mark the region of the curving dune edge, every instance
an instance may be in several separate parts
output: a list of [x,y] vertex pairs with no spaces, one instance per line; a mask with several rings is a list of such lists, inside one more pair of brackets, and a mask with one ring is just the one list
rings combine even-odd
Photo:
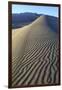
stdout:
[[22,86],[31,85],[29,86],[34,85],[41,85],[46,84],[44,85],[53,84],[58,84],[59,82],[59,41],[57,33],[54,32],[47,22],[46,16],[40,16],[40,17],[35,20],[35,21],[28,25],[18,29],[12,30],[12,86]]

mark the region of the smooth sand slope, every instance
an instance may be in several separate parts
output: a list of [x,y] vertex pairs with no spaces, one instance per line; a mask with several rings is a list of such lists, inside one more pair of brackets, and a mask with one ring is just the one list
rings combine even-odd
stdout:
[[20,86],[20,85],[22,86],[31,85],[29,86],[33,85],[54,84],[58,84],[59,82],[59,55],[58,38],[57,33],[54,32],[50,27],[47,22],[46,16],[41,16],[38,18],[32,23],[22,28],[17,29],[13,30],[12,31],[12,86]]

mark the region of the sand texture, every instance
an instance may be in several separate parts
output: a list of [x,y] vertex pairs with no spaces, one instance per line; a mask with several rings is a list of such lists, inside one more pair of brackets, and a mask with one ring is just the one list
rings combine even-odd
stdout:
[[54,84],[58,84],[59,82],[59,41],[57,33],[53,31],[51,27],[48,25],[47,21],[46,16],[41,16],[38,18],[30,24],[21,28],[20,28],[13,30],[12,31],[12,86],[23,86],[30,85],[28,86],[35,85],[41,85],[45,84],[43,85]]

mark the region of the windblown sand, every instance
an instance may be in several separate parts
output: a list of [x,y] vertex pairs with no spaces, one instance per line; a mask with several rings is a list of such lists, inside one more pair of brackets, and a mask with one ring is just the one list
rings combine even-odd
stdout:
[[43,85],[54,84],[58,84],[59,82],[59,46],[58,46],[59,44],[58,37],[56,33],[52,31],[48,24],[47,23],[46,18],[45,16],[41,16],[32,23],[28,25],[18,29],[12,30],[12,86],[23,86],[30,85],[28,86],[35,85],[41,85],[45,84]]

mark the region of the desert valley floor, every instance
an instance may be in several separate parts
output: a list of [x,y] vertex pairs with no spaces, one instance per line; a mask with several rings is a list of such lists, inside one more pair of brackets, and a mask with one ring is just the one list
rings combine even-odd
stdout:
[[13,88],[15,86],[24,86],[43,85],[58,84],[59,82],[59,41],[57,33],[52,30],[47,23],[46,18],[48,17],[44,16],[41,16],[38,18],[30,24],[25,26],[24,27],[13,30],[12,31],[12,84]]

